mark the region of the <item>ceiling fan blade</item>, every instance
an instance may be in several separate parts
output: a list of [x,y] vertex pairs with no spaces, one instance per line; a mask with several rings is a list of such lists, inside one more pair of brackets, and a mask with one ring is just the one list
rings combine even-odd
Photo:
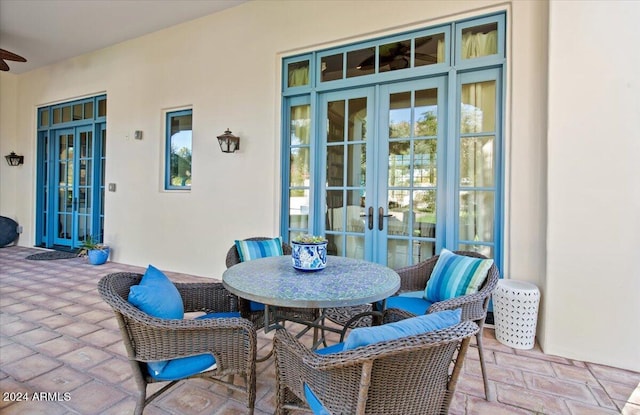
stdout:
[[0,59],[6,60],[10,60],[20,62],[27,62],[27,60],[23,57],[3,49],[0,49]]
[[5,61],[0,59],[0,71],[9,71],[9,67]]

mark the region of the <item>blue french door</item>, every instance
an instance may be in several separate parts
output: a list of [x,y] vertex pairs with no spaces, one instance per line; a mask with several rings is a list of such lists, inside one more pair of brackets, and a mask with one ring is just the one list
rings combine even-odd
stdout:
[[319,97],[320,119],[318,136],[321,141],[320,164],[326,166],[316,186],[326,189],[320,195],[319,203],[326,216],[317,215],[316,227],[323,230],[329,241],[330,254],[371,260],[395,268],[416,263],[433,255],[444,243],[439,237],[438,229],[443,229],[442,209],[438,209],[441,197],[440,182],[444,180],[445,169],[441,165],[445,128],[439,125],[445,122],[444,93],[445,77],[397,83],[380,86],[325,93]]
[[76,247],[88,236],[100,236],[93,234],[94,212],[95,199],[94,194],[95,171],[94,160],[95,147],[94,136],[91,126],[85,126],[72,128],[56,130],[54,134],[54,149],[53,156],[54,176],[54,190],[51,194],[54,220],[49,223],[49,227],[53,227],[53,245]]

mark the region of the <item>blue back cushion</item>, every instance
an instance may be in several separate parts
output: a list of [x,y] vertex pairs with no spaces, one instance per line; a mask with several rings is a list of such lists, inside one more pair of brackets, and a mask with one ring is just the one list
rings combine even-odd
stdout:
[[149,265],[139,285],[131,287],[129,292],[128,301],[142,311],[154,317],[166,319],[184,319],[184,308],[182,299],[176,287],[163,272],[151,265]]
[[461,309],[447,310],[415,317],[384,325],[378,326],[359,328],[352,330],[344,343],[343,351],[365,346],[379,342],[392,340],[404,337],[416,335],[445,328],[460,323],[461,319]]
[[[175,286],[163,272],[151,265],[149,265],[139,285],[130,287],[128,298],[129,302],[142,311],[154,317],[165,319],[184,319],[184,306],[180,294]],[[153,376],[160,374],[166,367],[169,361],[147,362],[149,373]]]
[[477,292],[482,284],[486,279],[490,268],[493,264],[493,259],[487,259],[475,258],[462,255],[458,255],[448,250],[443,249],[437,261],[433,271],[427,283],[424,298],[432,302],[437,302]]
[[274,256],[283,256],[282,243],[282,239],[278,237],[271,239],[258,241],[250,241],[236,240],[235,243],[241,263],[255,259]]

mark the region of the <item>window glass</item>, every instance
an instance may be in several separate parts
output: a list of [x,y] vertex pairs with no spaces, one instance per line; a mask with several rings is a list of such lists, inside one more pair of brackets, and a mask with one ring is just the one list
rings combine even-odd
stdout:
[[39,126],[44,127],[48,126],[49,124],[49,111],[48,109],[44,109],[40,111],[40,121]]
[[354,77],[372,74],[375,72],[375,48],[373,47],[366,48],[348,52],[347,55],[347,77]]
[[107,105],[106,107],[107,102],[106,99],[104,99],[99,101],[98,102],[98,117],[105,117],[107,114]]
[[497,54],[498,44],[498,37],[497,22],[467,28],[462,30],[462,35],[461,54],[462,59],[469,59]]
[[191,187],[192,175],[192,110],[179,111],[167,113],[167,144],[168,150],[167,171],[167,189],[188,189]]
[[445,53],[446,49],[445,42],[445,36],[443,32],[425,37],[419,37],[415,39],[415,65],[416,67],[445,62]]
[[411,60],[411,41],[408,40],[401,41],[380,45],[378,58],[379,72],[383,72],[409,68]]
[[293,87],[309,85],[309,60],[304,61],[291,63],[288,66],[288,87]]
[[326,56],[321,59],[321,81],[323,82],[335,80],[343,78],[343,53],[327,56]]

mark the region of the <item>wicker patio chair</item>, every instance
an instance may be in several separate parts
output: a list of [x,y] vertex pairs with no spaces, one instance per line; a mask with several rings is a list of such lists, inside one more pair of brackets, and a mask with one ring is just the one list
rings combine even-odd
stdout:
[[[491,295],[495,288],[499,279],[499,271],[494,263],[489,270],[487,277],[478,292],[434,303],[428,308],[427,313],[431,313],[443,310],[452,310],[462,308],[462,319],[474,321],[480,329],[476,334],[476,338],[485,392],[486,400],[491,400],[484,356],[482,336],[484,324]],[[405,267],[397,270],[401,280],[401,286],[398,293],[424,290],[437,262],[439,255],[414,265]],[[479,258],[487,258],[479,253],[467,251],[455,251],[456,254]],[[393,316],[406,319],[415,315],[405,310],[400,310]]]
[[[145,361],[168,360],[207,353],[214,355],[216,365],[213,369],[198,373],[188,378],[201,378],[222,384],[231,389],[246,394],[249,413],[253,413],[256,395],[256,333],[253,324],[245,319],[237,317],[212,318],[195,320],[161,319],[153,317],[141,311],[128,302],[129,288],[140,283],[142,275],[133,273],[115,273],[104,276],[98,283],[99,294],[114,310],[139,393],[135,411],[137,415],[142,414],[145,406],[182,379],[171,381],[147,398],[147,386],[152,383],[162,382],[149,376]],[[185,312],[201,311],[208,313],[238,311],[233,309],[232,295],[219,283],[175,283],[182,298]],[[233,383],[234,374],[244,378],[244,387]],[[230,381],[221,378],[230,375]]]
[[[240,312],[243,317],[253,322],[258,329],[264,327],[264,310],[251,310],[249,300],[238,297],[238,307]],[[286,319],[287,317],[306,321],[315,321],[319,315],[319,309],[297,308],[280,308],[279,315]],[[241,262],[235,243],[228,251],[226,257],[226,267],[228,268]],[[290,246],[283,242],[282,247],[284,255],[290,255],[292,251]],[[260,241],[272,239],[267,237],[253,237],[245,239],[245,241]]]
[[471,337],[478,331],[478,326],[470,321],[465,321],[445,329],[372,344],[347,351],[331,354],[320,354],[310,350],[300,343],[293,335],[282,329],[277,330],[274,339],[276,362],[276,415],[288,414],[290,410],[309,409],[304,391],[305,385],[311,390],[322,406],[332,414],[362,415],[367,414],[391,415],[426,414],[447,414]]

